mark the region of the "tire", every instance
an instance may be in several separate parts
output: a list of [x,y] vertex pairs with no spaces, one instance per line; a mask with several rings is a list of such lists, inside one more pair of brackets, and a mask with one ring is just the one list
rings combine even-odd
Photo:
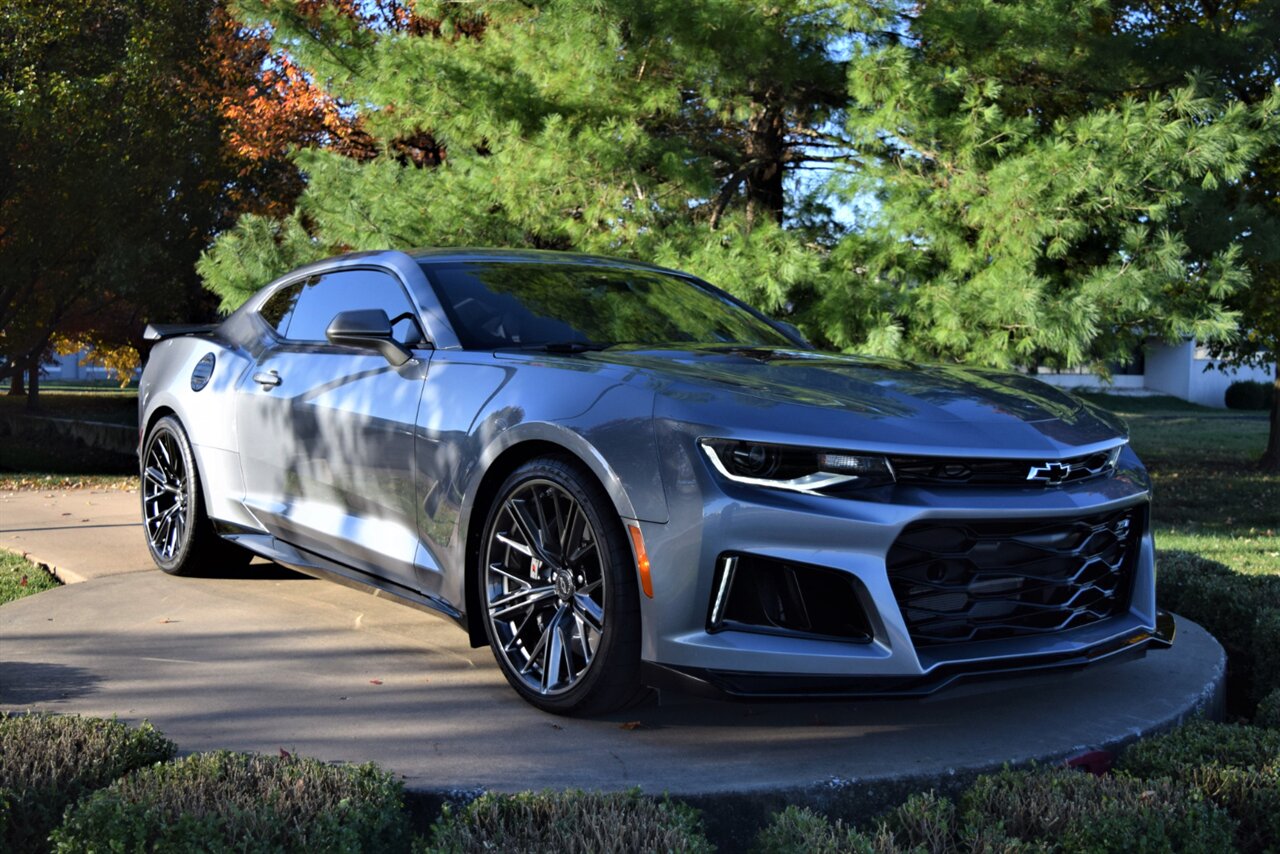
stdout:
[[571,457],[534,458],[507,477],[490,509],[481,544],[479,587],[486,631],[495,657],[508,682],[527,702],[554,714],[604,713],[626,707],[645,694],[640,682],[640,614],[635,561],[612,503],[596,479]]
[[249,552],[219,537],[206,513],[197,467],[190,443],[179,421],[172,415],[158,420],[147,436],[141,460],[141,492],[142,515],[149,553],[158,567],[168,574],[180,576],[199,575],[243,567],[253,558]]

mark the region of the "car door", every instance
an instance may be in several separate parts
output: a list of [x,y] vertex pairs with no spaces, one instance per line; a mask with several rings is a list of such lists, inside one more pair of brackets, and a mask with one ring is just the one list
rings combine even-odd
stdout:
[[[275,536],[293,545],[417,590],[414,561],[417,545],[414,424],[431,355],[417,313],[399,279],[385,270],[344,269],[314,276],[281,289],[262,306],[261,316],[278,331],[276,338],[241,381],[236,394],[236,419],[248,507]],[[394,322],[395,338],[413,350],[415,358],[395,368],[378,351],[330,344],[324,331],[337,313],[357,309],[383,309]]]

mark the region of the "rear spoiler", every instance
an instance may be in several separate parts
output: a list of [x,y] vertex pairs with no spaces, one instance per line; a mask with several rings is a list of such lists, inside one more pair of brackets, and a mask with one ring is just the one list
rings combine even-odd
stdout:
[[143,335],[144,340],[154,342],[174,337],[192,335],[205,335],[213,333],[220,324],[148,324],[145,329]]

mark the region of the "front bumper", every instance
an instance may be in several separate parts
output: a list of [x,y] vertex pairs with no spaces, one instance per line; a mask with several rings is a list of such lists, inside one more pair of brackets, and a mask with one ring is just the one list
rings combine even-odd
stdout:
[[[1088,624],[1033,635],[917,647],[894,592],[886,560],[897,538],[911,524],[924,521],[986,519],[1044,521],[1068,519],[1129,508],[1146,509],[1150,485],[1138,459],[1127,448],[1114,476],[1048,489],[1011,489],[895,487],[891,496],[865,501],[790,493],[729,483],[714,476],[686,434],[662,453],[671,521],[664,524],[640,523],[650,560],[654,599],[642,598],[643,635],[642,656],[650,685],[671,685],[724,696],[863,696],[928,694],[955,682],[1051,668],[1068,668],[1143,652],[1163,643],[1155,605],[1154,543],[1148,529],[1135,538],[1128,605],[1123,611]],[[716,564],[727,551],[843,572],[851,581],[869,626],[869,637],[856,641],[774,632],[709,630],[708,613],[715,596]]]

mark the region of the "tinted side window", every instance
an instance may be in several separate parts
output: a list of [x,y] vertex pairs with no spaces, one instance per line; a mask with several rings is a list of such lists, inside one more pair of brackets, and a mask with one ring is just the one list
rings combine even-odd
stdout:
[[278,291],[266,301],[259,311],[260,315],[274,328],[279,335],[286,336],[292,315],[303,287],[304,282],[299,282]]
[[[325,330],[336,315],[343,311],[363,309],[382,309],[392,321],[396,340],[412,347],[423,342],[413,307],[398,280],[388,274],[370,270],[347,270],[330,273],[308,280],[301,292],[289,323],[288,338],[301,341],[326,341]],[[411,316],[395,321],[406,313]]]

